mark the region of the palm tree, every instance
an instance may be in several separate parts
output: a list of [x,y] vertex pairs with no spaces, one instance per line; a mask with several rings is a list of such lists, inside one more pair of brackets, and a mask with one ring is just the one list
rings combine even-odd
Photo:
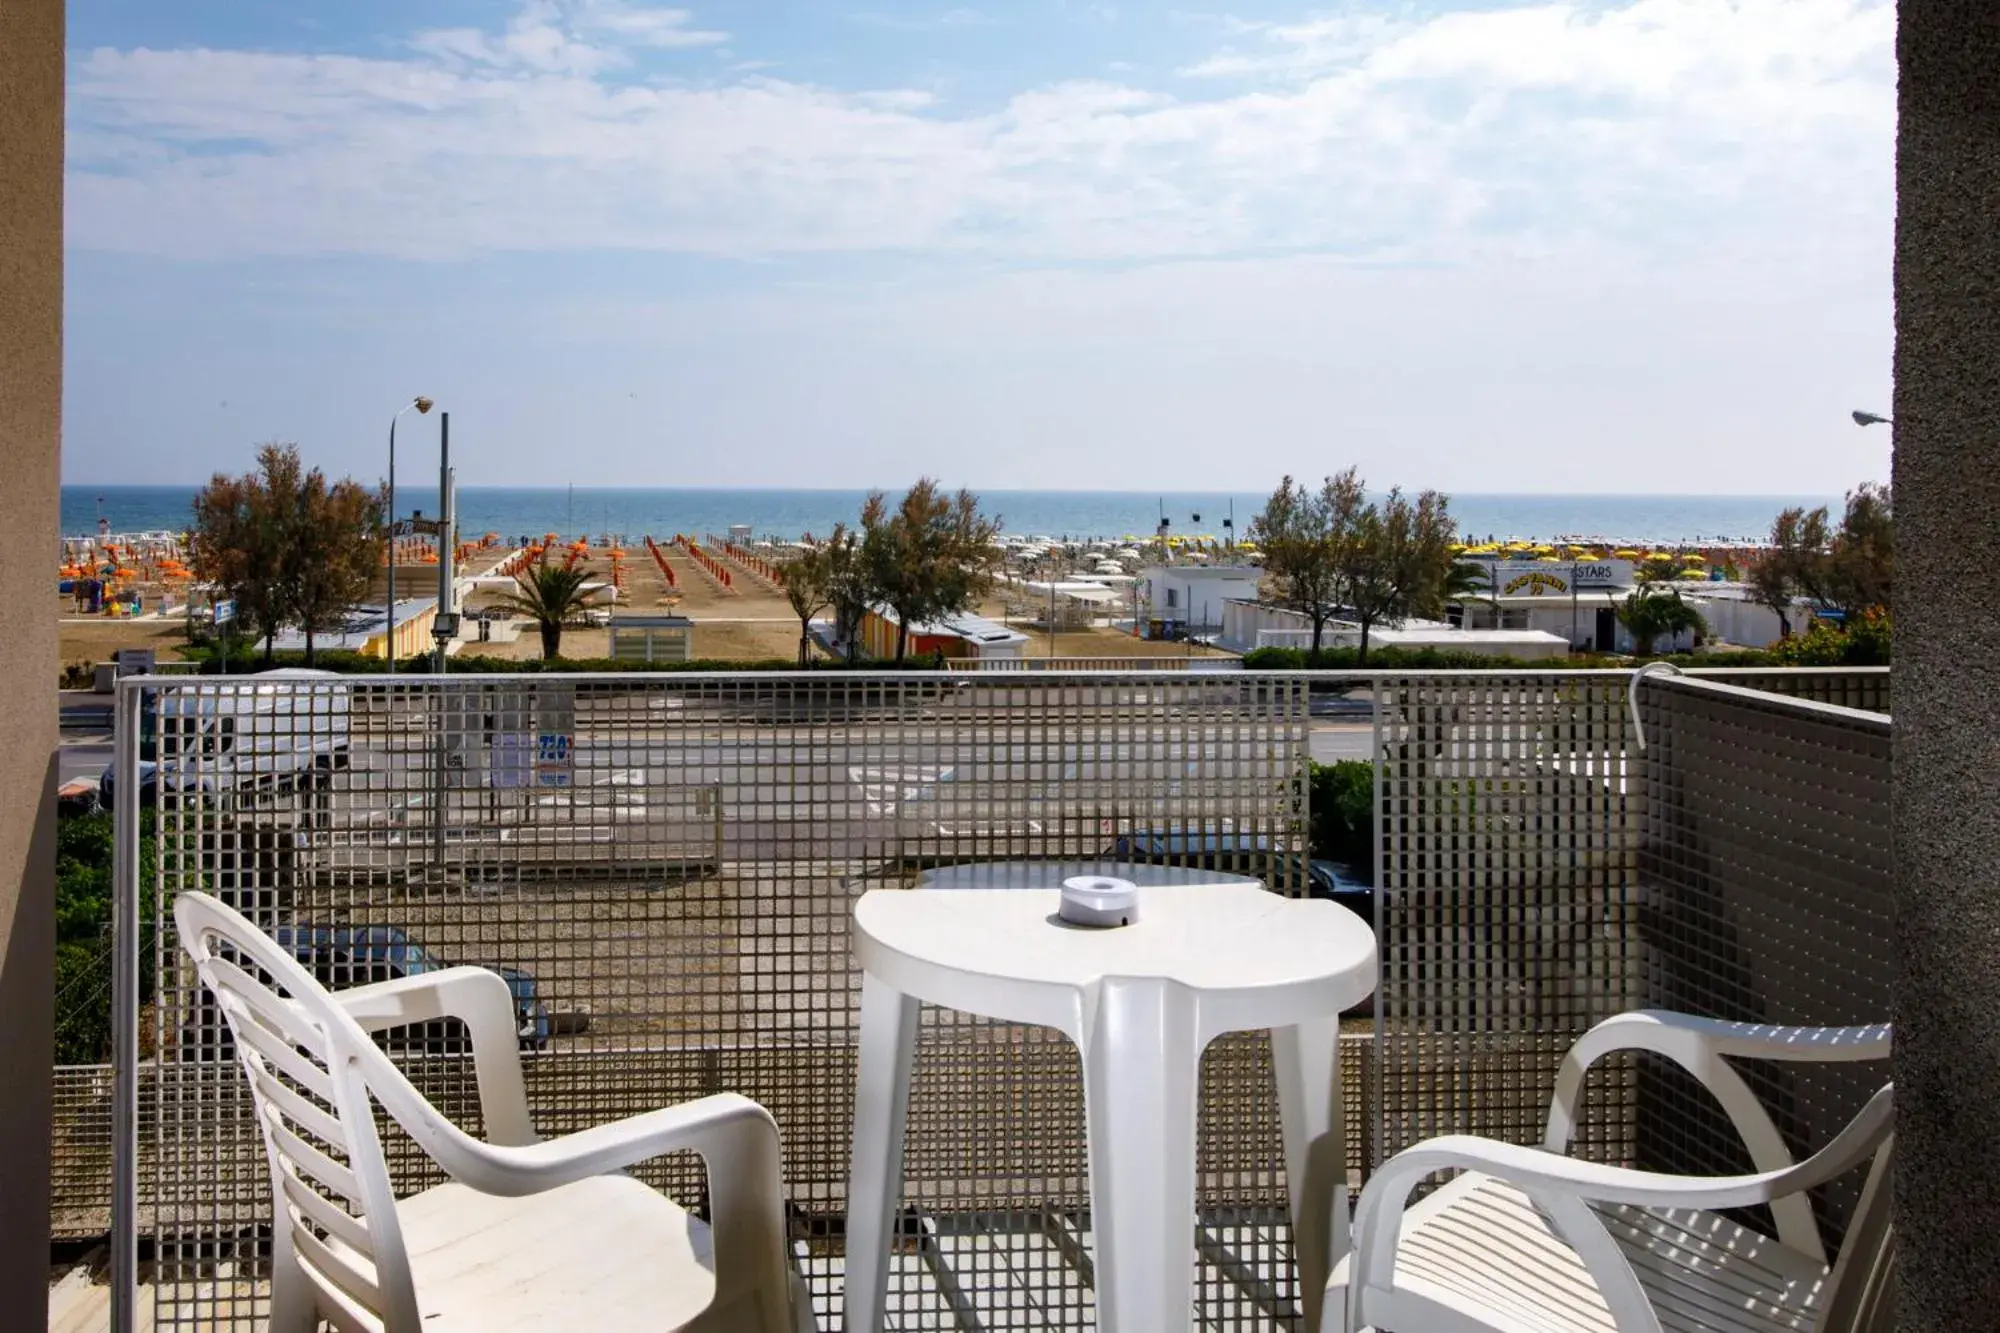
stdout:
[[1463,604],[1475,601],[1489,603],[1498,614],[1493,566],[1483,562],[1455,561],[1448,570],[1439,590],[1439,600],[1442,605],[1457,602]]
[[1677,590],[1662,590],[1641,585],[1617,605],[1616,616],[1634,636],[1636,656],[1651,656],[1655,638],[1665,634],[1670,639],[1684,631],[1700,632],[1706,629],[1705,621],[1696,608],[1684,601]]
[[516,575],[516,589],[499,599],[499,605],[537,623],[545,661],[559,657],[563,628],[584,623],[584,614],[601,588],[586,589],[587,570],[543,564],[531,564]]

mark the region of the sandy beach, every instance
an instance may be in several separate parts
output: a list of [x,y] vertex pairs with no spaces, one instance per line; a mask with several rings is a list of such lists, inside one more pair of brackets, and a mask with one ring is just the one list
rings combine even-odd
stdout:
[[[693,655],[703,660],[748,661],[796,657],[799,623],[782,591],[725,556],[717,556],[732,575],[733,587],[725,588],[684,552],[663,543],[660,548],[678,583],[670,588],[645,547],[628,548],[624,560],[625,588],[613,606],[636,613],[676,612],[695,621]],[[1072,658],[1188,655],[1187,644],[1145,641],[1116,630],[1100,627],[1087,630],[1066,630],[1057,635],[1056,656]],[[563,656],[579,659],[608,656],[610,634],[605,629],[571,628],[563,636]],[[519,659],[540,656],[539,639],[530,625],[513,643],[467,644],[460,652]],[[612,562],[606,547],[592,547],[582,563],[597,580],[609,581]],[[1050,655],[1045,631],[1017,625],[1031,639],[1023,654],[1038,657]],[[496,605],[504,593],[497,589],[481,589],[466,600],[468,612]],[[980,606],[979,613],[1000,621],[1006,613],[1002,600],[993,596]]]

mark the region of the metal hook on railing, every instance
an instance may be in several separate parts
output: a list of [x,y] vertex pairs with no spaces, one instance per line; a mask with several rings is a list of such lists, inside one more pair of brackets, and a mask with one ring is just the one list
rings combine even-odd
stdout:
[[1633,673],[1628,692],[1628,702],[1637,749],[1642,752],[1646,749],[1646,743],[1638,706],[1638,693],[1641,682],[1650,674],[1663,673],[1678,676],[1684,674],[1679,666],[1669,662],[1655,660],[1640,667]]

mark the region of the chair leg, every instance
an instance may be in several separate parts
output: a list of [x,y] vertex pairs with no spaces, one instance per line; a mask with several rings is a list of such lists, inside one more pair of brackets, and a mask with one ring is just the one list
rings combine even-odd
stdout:
[[271,1311],[268,1327],[269,1333],[315,1333],[319,1322],[313,1290],[300,1267],[285,1227],[285,1219],[281,1210],[273,1245],[271,1293]]
[[818,1326],[809,1286],[800,1274],[793,1272],[790,1276],[790,1286],[793,1323],[797,1333],[818,1333]]

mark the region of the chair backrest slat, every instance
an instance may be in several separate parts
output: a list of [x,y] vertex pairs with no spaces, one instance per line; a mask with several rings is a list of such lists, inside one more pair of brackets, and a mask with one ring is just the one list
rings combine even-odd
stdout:
[[248,1045],[258,1053],[265,1068],[281,1072],[311,1096],[330,1107],[334,1103],[336,1096],[333,1082],[326,1069],[284,1044],[260,1024],[254,1022],[231,1026],[239,1047]]
[[365,1222],[351,1213],[337,1201],[329,1198],[315,1189],[311,1183],[291,1172],[281,1176],[281,1186],[286,1197],[297,1210],[308,1215],[310,1221],[357,1253],[373,1257],[374,1240],[368,1231]]
[[266,1135],[273,1140],[282,1159],[296,1172],[310,1181],[346,1198],[358,1208],[366,1208],[367,1193],[356,1174],[289,1128],[280,1115],[273,1109],[266,1111]]
[[334,1143],[340,1142],[344,1132],[338,1121],[318,1104],[294,1091],[265,1070],[255,1069],[251,1075],[253,1086],[292,1123],[306,1130],[323,1142]]
[[285,1043],[324,1054],[318,1049],[325,1044],[324,1034],[313,1024],[308,1016],[239,967],[225,958],[213,957],[210,961],[210,969],[221,992],[231,1001],[244,1007]]
[[374,1100],[358,1066],[375,1052],[368,1035],[288,950],[236,912],[205,894],[188,893],[175,901],[180,939],[226,1020],[247,1076],[266,1150],[278,1218],[273,1264],[312,1284],[318,1316],[338,1329],[366,1333],[420,1328],[394,1197],[376,1128]]
[[372,1263],[364,1269],[350,1252],[345,1253],[324,1241],[310,1228],[299,1228],[294,1237],[300,1259],[305,1265],[336,1285],[367,1310],[379,1310],[384,1306],[383,1296],[375,1280]]

